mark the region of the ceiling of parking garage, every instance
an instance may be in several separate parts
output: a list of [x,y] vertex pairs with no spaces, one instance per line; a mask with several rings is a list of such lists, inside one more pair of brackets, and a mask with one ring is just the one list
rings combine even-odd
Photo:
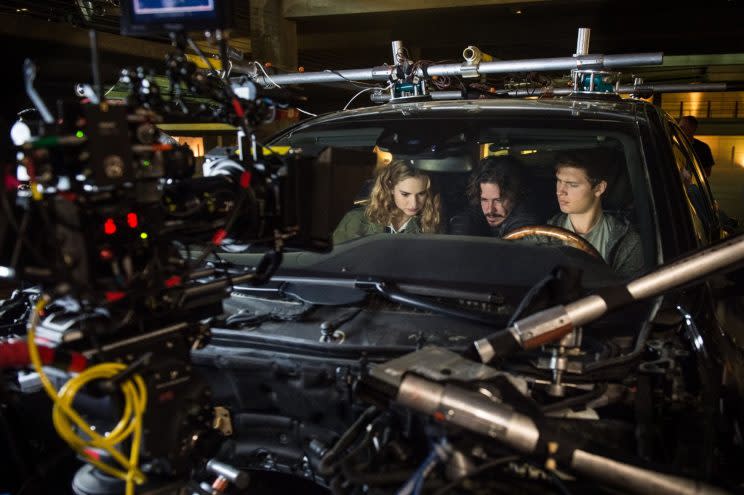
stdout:
[[[590,53],[610,54],[661,51],[665,54],[665,66],[640,71],[647,80],[672,82],[744,80],[744,0],[710,0],[690,6],[680,6],[681,2],[586,0],[535,0],[529,1],[489,0],[282,0],[283,17],[296,22],[299,65],[308,70],[370,67],[391,61],[390,44],[391,40],[402,40],[414,59],[439,60],[458,60],[465,46],[475,45],[501,60],[571,56],[575,50],[578,27],[592,27]],[[118,36],[118,0],[4,0],[0,6],[0,41],[13,49],[4,54],[32,56],[56,78],[73,80],[88,72],[87,28],[92,27],[100,31],[104,76],[114,77],[116,68],[140,58],[160,59],[168,48],[164,39],[139,40]],[[248,0],[237,0],[234,44],[250,57],[251,49],[250,18],[251,10]],[[274,0],[254,0],[266,3]]]

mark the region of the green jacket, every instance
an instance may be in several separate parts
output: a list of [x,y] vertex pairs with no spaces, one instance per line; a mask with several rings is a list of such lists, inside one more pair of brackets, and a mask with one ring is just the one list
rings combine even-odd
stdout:
[[[373,223],[366,217],[364,208],[356,208],[348,212],[339,223],[332,236],[333,243],[337,244],[361,237],[385,232],[385,226],[379,224]],[[406,234],[417,234],[421,233],[421,229],[418,217],[413,217],[409,222],[404,232]]]
[[[621,219],[605,212],[604,214],[609,223],[608,257],[605,261],[619,274],[628,277],[638,276],[644,270],[644,262],[640,236],[627,220]],[[567,215],[562,212],[549,219],[548,224],[560,226],[564,224]]]

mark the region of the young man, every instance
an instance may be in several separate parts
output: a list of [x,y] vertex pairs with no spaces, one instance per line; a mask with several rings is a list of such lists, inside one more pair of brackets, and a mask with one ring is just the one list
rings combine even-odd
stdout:
[[511,231],[523,226],[540,224],[536,217],[524,209],[524,182],[520,165],[515,159],[507,156],[502,157],[490,157],[481,161],[480,165],[471,178],[468,188],[468,196],[471,202],[470,208],[450,220],[449,230],[450,234],[502,237]]
[[556,168],[556,193],[561,213],[548,220],[549,224],[561,227],[578,234],[591,243],[614,270],[625,276],[637,275],[643,268],[643,258],[640,237],[627,220],[620,219],[603,211],[600,199],[607,189],[608,184],[601,165],[593,161],[588,156],[577,154],[560,156]]

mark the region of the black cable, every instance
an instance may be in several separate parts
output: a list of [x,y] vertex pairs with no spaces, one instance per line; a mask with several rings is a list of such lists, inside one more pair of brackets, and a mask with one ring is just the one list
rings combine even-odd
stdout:
[[599,397],[607,391],[607,383],[601,383],[595,385],[594,389],[586,393],[543,406],[541,409],[543,413],[547,413],[569,408],[576,406],[583,405]]
[[443,495],[454,488],[460,485],[464,481],[469,478],[477,476],[489,470],[499,466],[520,460],[522,456],[511,455],[492,460],[480,465],[471,472],[464,475],[458,478],[434,492],[434,495]]
[[25,232],[21,232],[20,226],[16,223],[14,215],[9,203],[6,193],[4,191],[0,194],[1,198],[0,205],[5,214],[9,224],[18,235],[20,241],[22,241],[26,248],[36,257],[36,261],[42,263],[42,265],[46,258],[42,255],[25,235]]
[[527,464],[539,469],[547,475],[549,481],[564,495],[572,495],[571,493],[563,482],[555,473],[555,472],[549,469],[545,469],[545,467],[533,461],[527,460]]
[[349,447],[360,431],[364,426],[376,416],[380,413],[375,406],[371,406],[365,410],[346,432],[341,436],[334,446],[330,448],[322,458],[317,470],[323,475],[329,474],[338,457]]
[[379,84],[366,83],[362,83],[349,79],[339,72],[339,71],[331,69],[327,69],[322,72],[328,72],[337,75],[346,81],[357,87],[363,88],[367,87],[372,88],[379,87]]
[[188,44],[198,55],[206,64],[208,66],[210,75],[214,75],[219,76],[218,72],[211,63],[209,59],[189,36],[185,36],[186,40]]
[[394,288],[383,283],[375,283],[372,288],[387,299],[391,301],[411,306],[415,308],[433,312],[440,315],[472,321],[492,326],[500,326],[503,320],[490,314],[477,311],[473,311],[461,310],[456,308],[446,307],[421,297],[415,296]]
[[533,286],[528,291],[522,299],[509,320],[506,327],[511,327],[520,315],[532,301],[539,291],[554,278],[554,275],[551,273],[539,281]]

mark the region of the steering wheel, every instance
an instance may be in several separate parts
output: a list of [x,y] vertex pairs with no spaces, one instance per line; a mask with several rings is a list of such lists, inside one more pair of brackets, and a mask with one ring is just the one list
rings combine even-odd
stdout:
[[592,256],[604,261],[601,255],[593,245],[577,234],[561,227],[546,225],[536,225],[534,226],[526,226],[515,229],[504,236],[503,239],[510,240],[521,239],[530,236],[545,236],[556,239],[569,246],[580,250]]

